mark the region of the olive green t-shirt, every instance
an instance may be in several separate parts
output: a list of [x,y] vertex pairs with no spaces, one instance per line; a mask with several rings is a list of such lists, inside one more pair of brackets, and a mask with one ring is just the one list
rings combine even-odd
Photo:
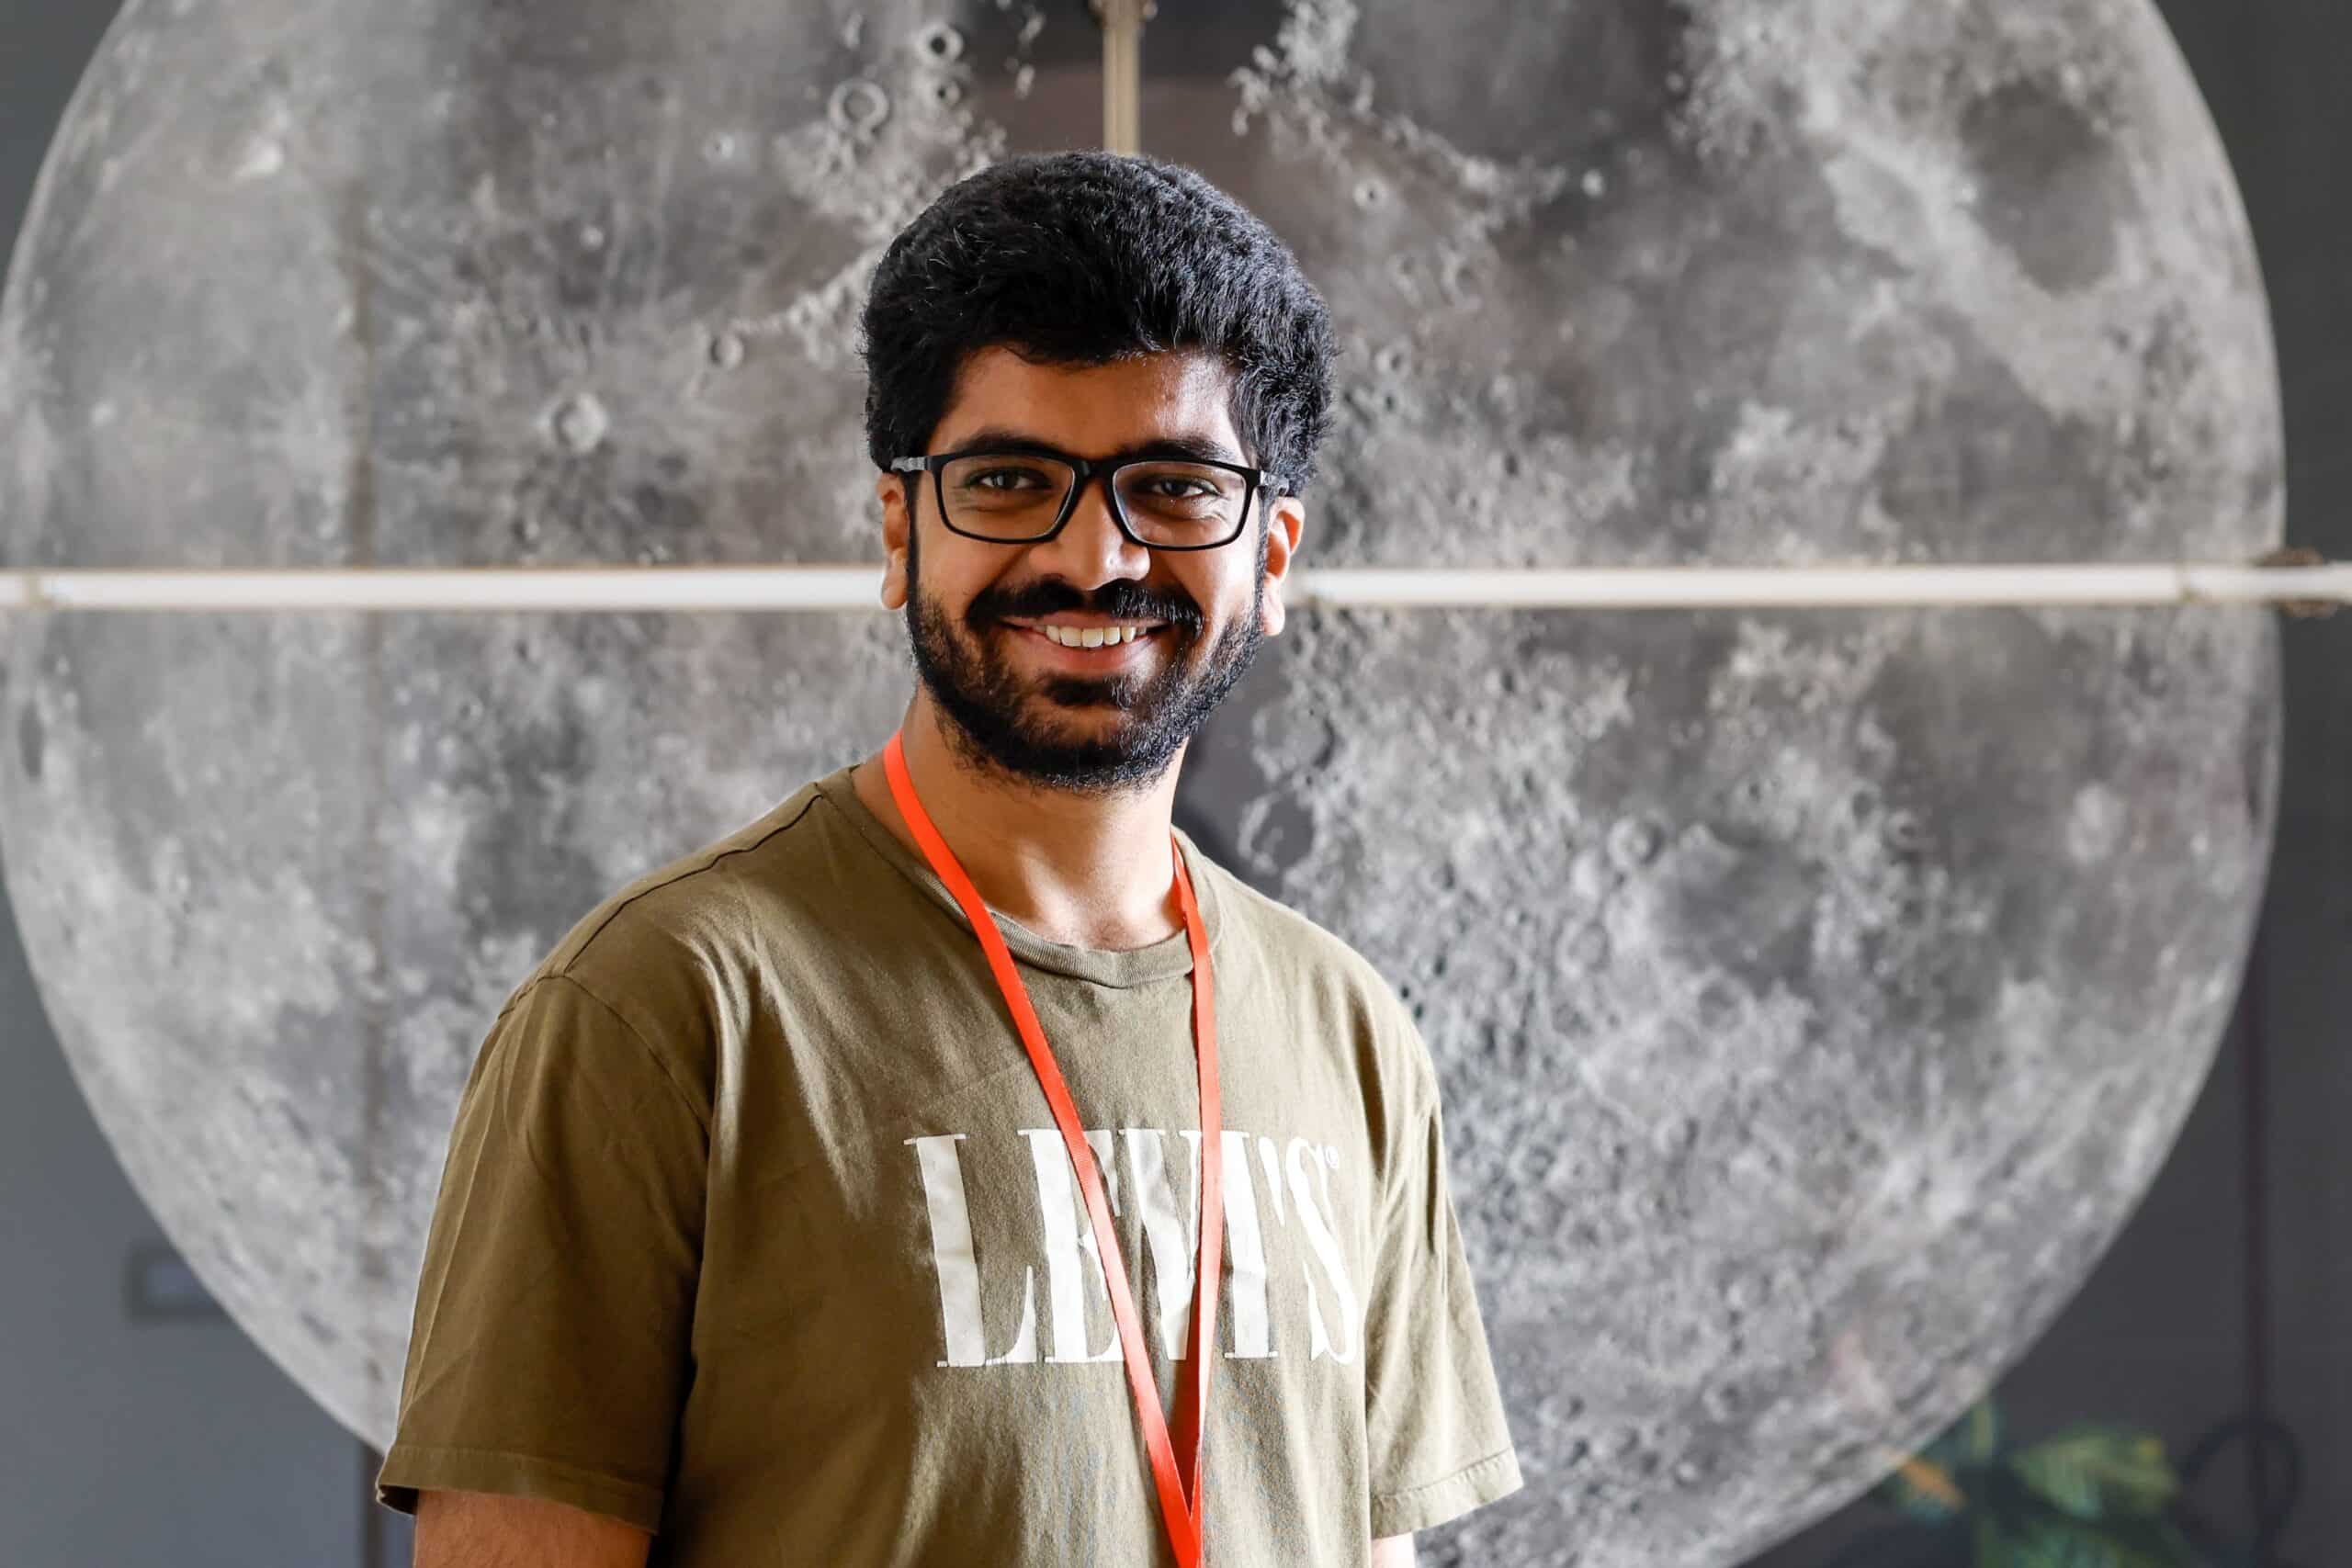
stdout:
[[[612,894],[522,980],[491,1026],[463,1090],[424,1257],[394,1442],[377,1479],[379,1501],[407,1512],[428,1487],[526,1495],[586,1507],[650,1530],[656,1568],[952,1568],[1172,1563],[1102,1278],[1068,1152],[967,920],[944,884],[858,799],[844,766],[730,835]],[[1225,1237],[1205,1447],[1205,1560],[1227,1568],[1363,1568],[1371,1540],[1448,1520],[1521,1485],[1450,1194],[1434,1069],[1410,1014],[1368,962],[1336,937],[1217,866],[1179,831],[1210,946],[1220,1066]],[[1058,944],[997,915],[1101,1168],[1165,1411],[1190,1323],[1202,1141],[1185,933],[1122,952]]]

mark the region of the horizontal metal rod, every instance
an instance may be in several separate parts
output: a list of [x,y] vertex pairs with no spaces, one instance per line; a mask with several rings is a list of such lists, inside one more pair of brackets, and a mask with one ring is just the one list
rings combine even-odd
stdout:
[[[2352,562],[2324,562],[2299,551],[2301,564],[2173,562],[1924,566],[1897,565],[1549,569],[1303,569],[1287,581],[1286,600],[1295,605],[1529,608],[1890,607],[2283,603],[2297,614],[2325,614],[2352,600]],[[114,568],[0,570],[0,609],[254,611],[636,611],[878,609],[879,565],[209,569],[155,570]]]

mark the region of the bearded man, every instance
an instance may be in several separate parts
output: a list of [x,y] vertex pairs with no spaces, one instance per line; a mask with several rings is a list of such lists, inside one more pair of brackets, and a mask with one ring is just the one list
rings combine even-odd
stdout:
[[397,1432],[377,1483],[383,1504],[416,1514],[419,1568],[1096,1567],[1399,1568],[1413,1537],[1521,1484],[1449,1190],[1436,1076],[1410,1011],[1347,943],[1211,862],[1170,818],[1186,748],[1283,618],[1330,393],[1329,311],[1269,229],[1192,170],[1089,151],[1010,159],[955,185],[893,242],[876,272],[862,324],[888,606],[904,612],[917,682],[899,730],[874,754],[803,785],[751,824],[610,894],[514,989],[481,1047],[460,1105],[424,1261]]

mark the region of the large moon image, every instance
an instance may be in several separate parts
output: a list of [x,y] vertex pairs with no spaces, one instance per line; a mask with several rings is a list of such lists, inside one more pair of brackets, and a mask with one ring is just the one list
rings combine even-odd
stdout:
[[[1299,613],[1192,750],[1179,818],[1220,861],[1357,944],[1413,1005],[1442,1075],[1453,1186],[1529,1486],[1422,1539],[1423,1561],[1645,1568],[1734,1564],[1848,1500],[1978,1395],[2072,1294],[2162,1163],[2211,1064],[2252,934],[2278,794],[2278,647],[2267,613],[2215,607],[1645,612],[1361,609]],[[1301,568],[2249,559],[2281,533],[2281,440],[2272,342],[2245,219],[2205,107],[2148,0],[1454,0],[1162,4],[1146,36],[1145,147],[1200,169],[1267,219],[1328,297],[1343,339],[1338,420],[1309,496]],[[881,247],[948,182],[1008,153],[1100,142],[1100,35],[1081,3],[130,0],[59,130],[0,304],[0,511],[11,566],[879,562],[854,321]],[[503,996],[589,906],[886,739],[910,687],[900,625],[878,611],[773,614],[19,614],[1,624],[0,852],[45,1006],[103,1129],[156,1216],[243,1328],[355,1434],[389,1440],[423,1241],[458,1089]]]

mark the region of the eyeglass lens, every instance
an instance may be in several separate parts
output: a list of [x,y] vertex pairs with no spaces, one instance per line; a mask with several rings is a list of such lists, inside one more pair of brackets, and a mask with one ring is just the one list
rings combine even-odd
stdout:
[[[1126,465],[1114,474],[1114,486],[1129,527],[1147,543],[1179,547],[1220,544],[1238,534],[1249,497],[1250,483],[1243,474],[1213,465],[1174,460],[1150,460]],[[941,469],[940,483],[948,522],[967,533],[1007,542],[1039,537],[1050,530],[1076,480],[1076,470],[1064,461],[1038,456],[982,454],[953,459]]]

